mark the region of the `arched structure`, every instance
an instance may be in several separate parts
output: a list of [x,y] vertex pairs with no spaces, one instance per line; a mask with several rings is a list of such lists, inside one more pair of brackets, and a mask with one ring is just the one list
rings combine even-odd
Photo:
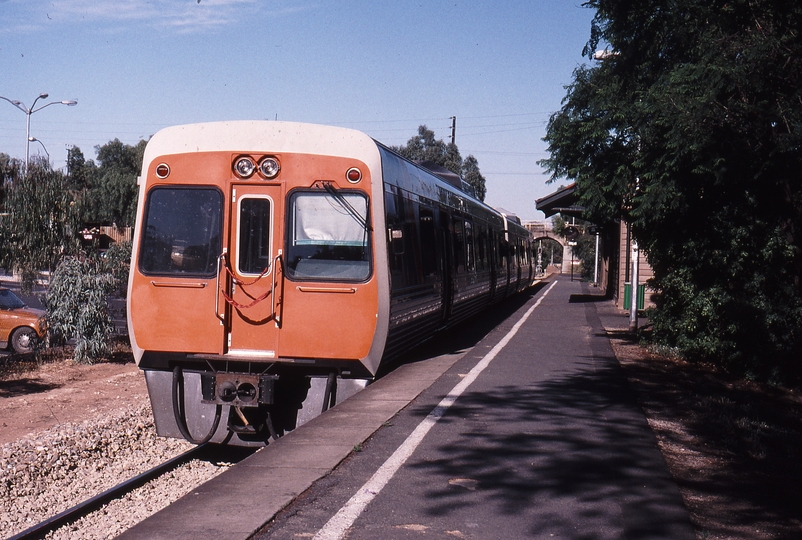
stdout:
[[542,221],[530,221],[524,222],[524,226],[529,230],[532,235],[533,241],[545,239],[551,240],[557,242],[563,249],[562,258],[561,272],[566,273],[570,273],[572,263],[576,264],[580,261],[574,260],[573,253],[573,249],[565,237],[554,232],[552,228],[552,223],[547,220]]

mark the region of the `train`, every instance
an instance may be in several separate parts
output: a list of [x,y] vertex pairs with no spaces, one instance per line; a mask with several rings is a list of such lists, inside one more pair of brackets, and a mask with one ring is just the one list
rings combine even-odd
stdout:
[[460,177],[431,163],[413,163],[364,133],[347,128],[281,121],[233,121],[180,125],[160,130],[148,141],[138,182],[138,202],[127,298],[129,335],[137,366],[144,371],[158,436],[184,438],[199,445],[207,442],[245,446],[265,445],[370,383],[385,364],[437,333],[530,286],[536,280],[531,234],[517,220],[479,201]]

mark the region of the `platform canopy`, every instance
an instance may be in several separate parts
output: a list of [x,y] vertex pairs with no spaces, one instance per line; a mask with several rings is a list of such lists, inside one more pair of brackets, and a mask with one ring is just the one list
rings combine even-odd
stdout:
[[581,218],[585,207],[579,205],[579,197],[576,191],[576,182],[561,188],[553,193],[535,201],[536,209],[543,212],[548,217],[558,214],[574,217]]

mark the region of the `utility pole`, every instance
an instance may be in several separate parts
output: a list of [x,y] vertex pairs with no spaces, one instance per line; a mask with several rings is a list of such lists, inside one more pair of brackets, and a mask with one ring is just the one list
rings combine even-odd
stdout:
[[452,120],[451,131],[451,144],[453,145],[455,144],[455,140],[456,120],[456,116],[453,116],[449,118]]

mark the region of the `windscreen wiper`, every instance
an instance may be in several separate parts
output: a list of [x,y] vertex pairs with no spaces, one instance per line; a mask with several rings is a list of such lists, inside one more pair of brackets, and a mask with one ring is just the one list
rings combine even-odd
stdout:
[[369,223],[366,216],[362,216],[353,206],[331,182],[322,182],[323,187],[352,218],[366,231],[369,232],[373,230]]

